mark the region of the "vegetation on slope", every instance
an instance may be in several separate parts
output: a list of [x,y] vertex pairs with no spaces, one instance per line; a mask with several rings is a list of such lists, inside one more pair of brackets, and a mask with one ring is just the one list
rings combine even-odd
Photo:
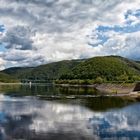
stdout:
[[12,68],[2,71],[4,72],[18,78],[19,79],[40,80],[45,80],[43,81],[52,80],[56,80],[56,83],[83,84],[89,84],[106,82],[121,81],[125,81],[129,82],[138,81],[140,80],[140,64],[136,62],[122,57],[116,56],[106,56],[104,57],[96,57],[84,60],[68,60],[56,62],[44,65],[39,66],[34,68]]
[[11,67],[13,68],[9,68],[2,71],[2,72],[12,76],[13,77],[17,78],[18,79],[22,79],[22,77],[25,77],[30,71],[34,69],[33,67]]
[[0,72],[0,83],[11,83],[20,82],[18,80],[11,76],[7,74]]
[[80,63],[81,63],[82,60],[63,60],[65,61],[56,62],[44,65],[39,66],[34,68],[10,68],[3,71],[4,73],[9,74],[13,76],[19,78],[17,79],[21,79],[38,80],[50,80],[57,79],[62,76],[60,75],[66,74],[72,71],[70,70],[73,68]]
[[93,79],[95,80],[91,82],[97,82],[114,81],[133,81],[140,80],[140,65],[137,63],[133,61],[120,57],[111,56],[108,56],[104,57],[96,57],[89,59],[85,60],[87,61],[82,62],[71,70],[71,73],[66,73],[68,74],[61,75],[60,79],[64,80],[69,79]]
[[64,61],[56,62],[45,65],[40,65],[42,66],[37,67],[30,73],[30,77],[34,77],[32,78],[36,77],[38,79],[58,79],[62,74],[66,74],[72,71],[70,70],[75,67],[75,66],[81,62],[82,61],[77,60],[73,60],[69,61],[70,60],[66,60]]

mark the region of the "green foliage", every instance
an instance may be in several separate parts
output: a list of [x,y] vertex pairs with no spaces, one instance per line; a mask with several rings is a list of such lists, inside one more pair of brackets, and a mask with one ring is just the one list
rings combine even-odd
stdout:
[[[44,65],[38,66],[34,68],[10,68],[3,71],[4,73],[9,74],[20,79],[24,79],[37,80],[49,80],[47,79],[51,80],[60,78],[63,75],[68,74],[70,73],[72,68],[76,66],[77,64],[81,63],[82,60],[74,60],[68,61],[70,60],[66,60],[64,61],[56,62]],[[69,79],[69,77],[66,78]]]
[[25,79],[29,76],[26,76],[35,68],[31,67],[11,67],[13,68],[9,68],[2,71],[2,72],[11,76],[17,79]]
[[[127,62],[119,57],[113,57],[109,56],[111,57],[97,57],[89,59],[84,62],[81,63],[72,70],[73,71],[73,75],[75,75],[74,79],[96,79],[98,77],[102,77],[103,79],[105,78],[109,81],[113,81],[117,80],[119,76],[123,75],[124,73],[128,76],[135,75],[139,75],[140,73],[138,70],[133,67],[131,67],[128,63],[128,59]],[[140,65],[138,64],[137,64],[138,66]]]
[[[34,68],[12,68],[2,71],[4,72],[19,79],[39,80],[41,81],[46,80],[57,80],[55,82],[61,83],[78,84],[88,84],[99,83],[108,82],[121,81],[130,82],[139,81],[140,79],[140,64],[136,62],[122,57],[116,56],[107,56],[103,57],[96,57],[84,60],[67,60],[48,64],[39,66]],[[60,79],[58,80],[55,79]]]
[[15,79],[15,78],[8,75],[4,73],[0,72],[0,82],[5,83],[12,83],[19,82],[19,81]]
[[134,75],[132,77],[131,75],[131,80],[136,81],[140,81],[140,76]]
[[71,80],[55,80],[54,83],[57,84],[63,84],[76,85],[91,85],[96,83],[95,80],[88,80],[90,79],[80,80],[75,79]]
[[123,74],[117,77],[117,80],[120,81],[128,81],[129,77],[126,73]]
[[100,77],[98,77],[95,79],[95,83],[101,84],[101,82],[102,84],[104,80]]

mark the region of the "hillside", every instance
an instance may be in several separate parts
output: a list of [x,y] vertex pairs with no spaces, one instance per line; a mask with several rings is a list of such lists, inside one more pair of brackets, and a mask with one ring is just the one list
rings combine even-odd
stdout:
[[72,69],[71,73],[64,75],[61,76],[62,79],[95,79],[98,77],[100,77],[107,80],[108,81],[122,80],[126,78],[130,79],[135,78],[139,79],[138,76],[140,76],[140,64],[137,63],[131,60],[125,59],[127,58],[112,56],[107,56],[105,57],[96,57],[85,60],[87,61],[82,62],[78,65]]
[[30,74],[31,77],[35,77],[39,79],[41,78],[42,80],[42,78],[51,79],[56,79],[60,77],[61,75],[65,74],[70,73],[73,68],[77,65],[81,63],[82,60],[63,60],[65,61],[56,62],[44,65],[39,66],[32,70],[32,72]]
[[1,82],[4,83],[8,83],[19,82],[17,79],[7,74],[0,72],[0,84]]
[[19,79],[26,79],[47,80],[60,79],[64,80],[81,79],[98,79],[96,78],[102,79],[105,81],[125,81],[132,80],[130,81],[140,80],[140,64],[132,60],[117,56],[106,56],[104,57],[94,57],[89,59],[83,60],[66,60],[52,63],[35,67],[36,68],[10,68],[3,71],[5,73],[18,78]]
[[35,68],[31,67],[11,67],[13,68],[9,68],[2,71],[2,72],[17,78],[21,78],[23,76],[24,78],[24,73],[26,76],[26,74]]
[[44,79],[48,80],[46,79],[58,79],[61,75],[66,74],[72,71],[70,70],[75,67],[77,65],[81,63],[81,61],[85,61],[83,60],[65,60],[63,61],[62,61],[51,63],[44,65],[39,66],[34,68],[10,68],[3,71],[1,71],[7,74],[9,74],[18,78],[19,79],[37,79],[39,80]]

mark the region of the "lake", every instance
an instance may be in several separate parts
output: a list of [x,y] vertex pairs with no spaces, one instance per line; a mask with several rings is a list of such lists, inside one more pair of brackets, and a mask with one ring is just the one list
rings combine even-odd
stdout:
[[120,97],[111,97],[97,96],[102,94],[92,88],[72,87],[61,87],[49,85],[43,85],[33,85],[32,86],[26,85],[4,85],[0,86],[0,140],[95,140],[103,140],[101,139],[109,140],[113,140],[117,139],[122,140],[140,140],[140,103],[137,101],[128,100]]

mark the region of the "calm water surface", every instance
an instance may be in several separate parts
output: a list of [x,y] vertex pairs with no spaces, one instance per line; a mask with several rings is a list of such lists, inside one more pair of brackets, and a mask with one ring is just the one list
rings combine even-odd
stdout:
[[[102,94],[91,88],[72,88],[64,87],[66,88],[41,85],[27,86],[14,86],[0,86],[0,140],[95,140],[100,140],[102,139],[109,140],[109,139],[113,140],[117,139],[122,140],[140,140],[140,103],[129,100],[125,100],[118,97],[99,97],[95,95]],[[78,94],[80,98],[65,98],[77,95]],[[87,97],[89,95],[93,95],[95,96],[83,99],[83,96]],[[61,96],[63,98],[57,98]]]

